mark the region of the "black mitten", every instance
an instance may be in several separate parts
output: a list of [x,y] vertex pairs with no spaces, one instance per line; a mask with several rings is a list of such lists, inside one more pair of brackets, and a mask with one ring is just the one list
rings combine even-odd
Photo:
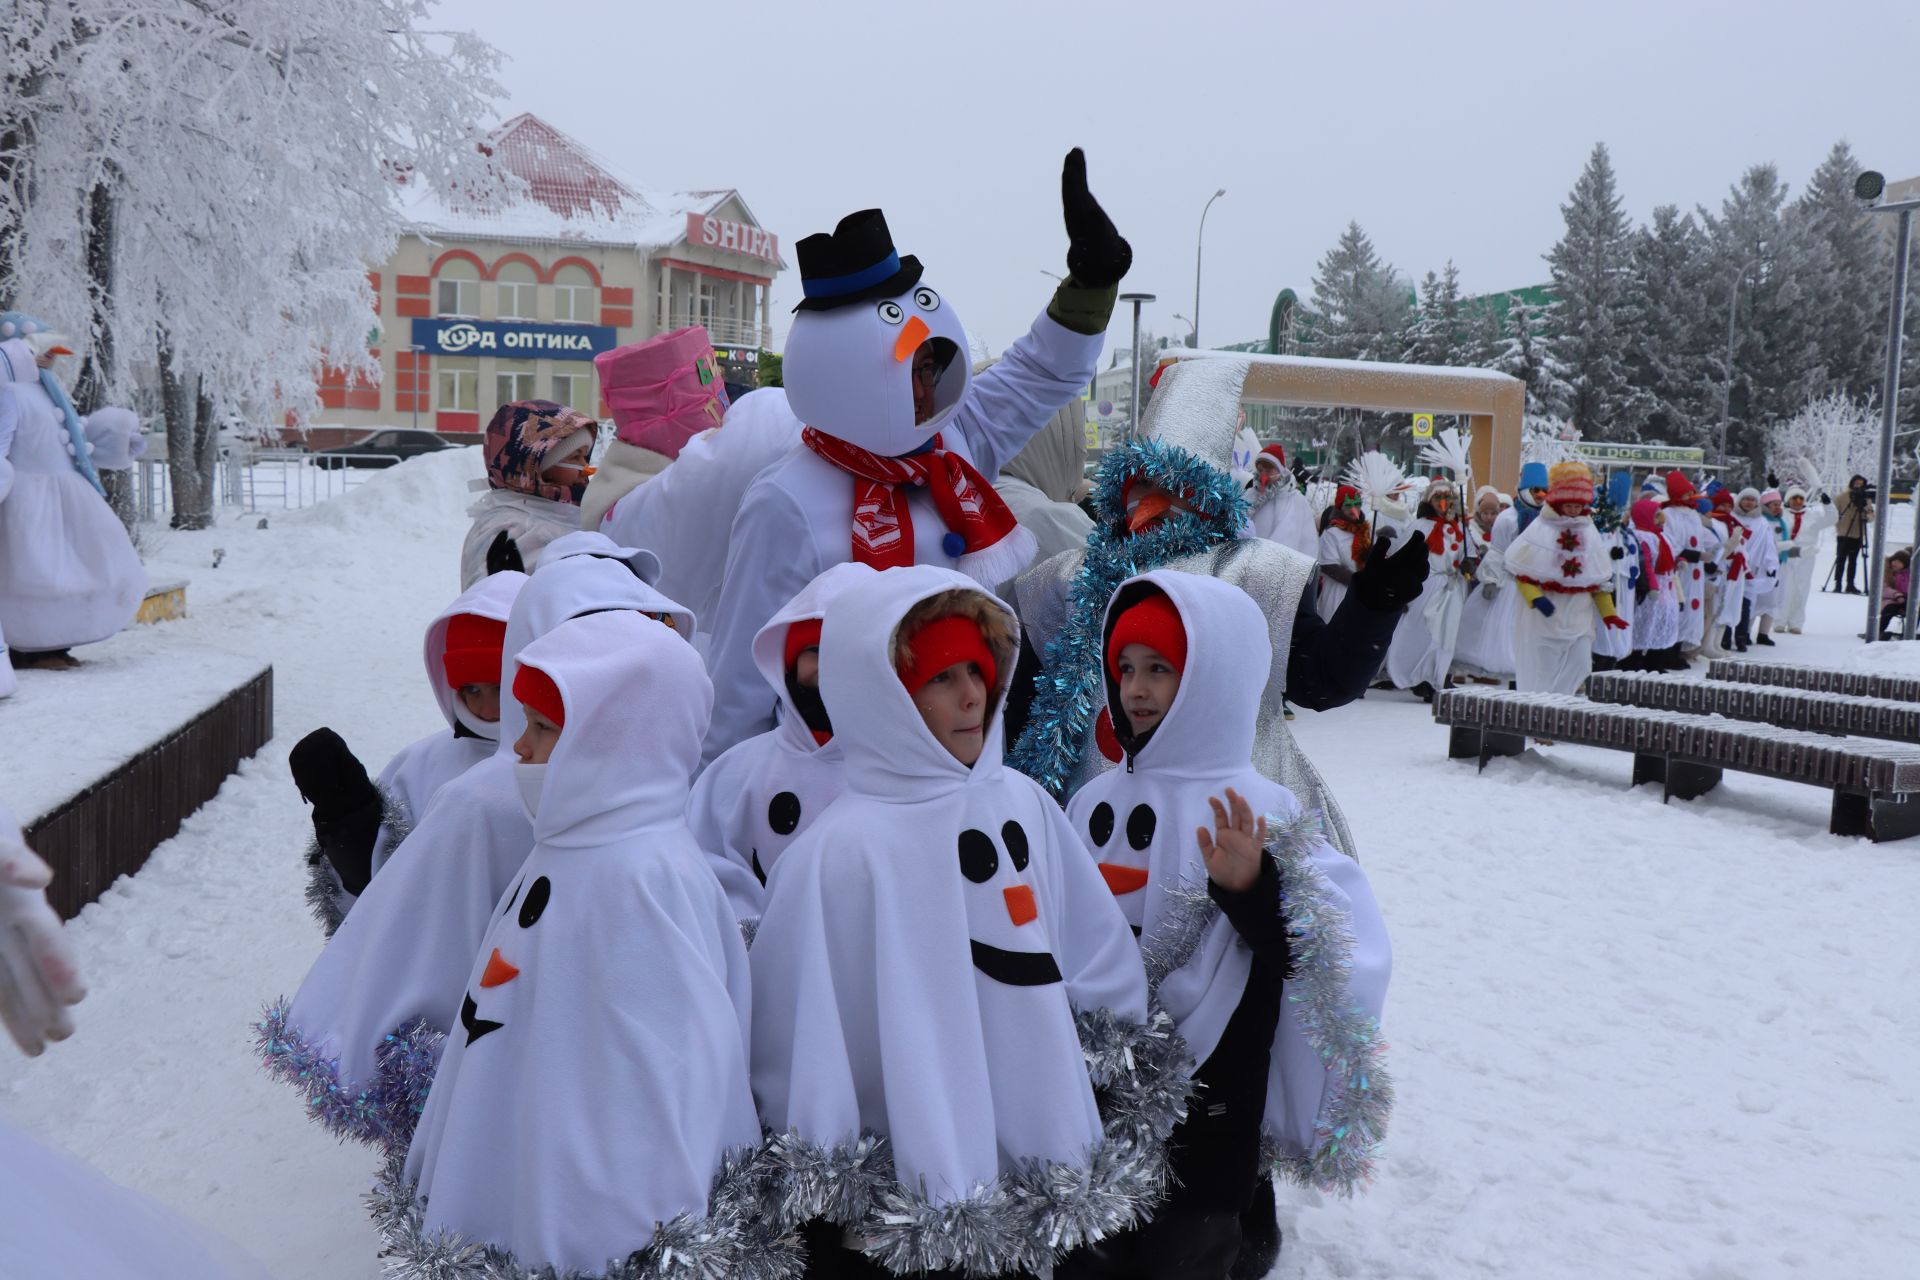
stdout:
[[506,530],[502,528],[489,545],[486,555],[486,572],[488,576],[504,571],[526,572],[525,565],[517,546]]
[[378,793],[364,767],[337,732],[323,727],[308,734],[295,745],[289,755],[290,769],[303,798],[313,805],[316,820],[331,820],[359,807],[370,798],[377,800]]
[[1696,564],[1701,562],[1703,558],[1703,553],[1697,549],[1688,549],[1680,552],[1680,559],[1687,562]]
[[1616,545],[1610,548],[1610,558],[1617,561],[1625,558],[1625,550],[1620,546]]
[[1127,274],[1132,262],[1132,249],[1088,188],[1084,153],[1077,146],[1066,155],[1062,175],[1062,205],[1069,244],[1067,259],[1070,275],[1078,284],[1099,290],[1114,286]]
[[1403,609],[1418,597],[1430,570],[1429,552],[1423,539],[1410,538],[1399,551],[1390,553],[1391,535],[1382,535],[1369,550],[1365,563],[1354,576],[1352,590],[1368,608],[1389,611]]

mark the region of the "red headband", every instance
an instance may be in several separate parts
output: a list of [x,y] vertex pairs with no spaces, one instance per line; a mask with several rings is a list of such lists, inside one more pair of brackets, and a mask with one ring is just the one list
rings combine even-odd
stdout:
[[973,619],[958,615],[948,615],[930,623],[918,631],[906,642],[904,659],[898,673],[910,695],[915,694],[932,678],[957,663],[969,661],[977,663],[989,688],[994,687],[997,677],[997,665],[977,623]]
[[549,675],[537,668],[524,664],[519,665],[513,685],[513,695],[524,707],[538,712],[557,726],[564,727],[565,707],[557,686]]
[[1116,681],[1120,678],[1119,665],[1121,651],[1130,643],[1141,644],[1159,653],[1178,671],[1184,671],[1187,654],[1188,640],[1180,615],[1169,598],[1161,594],[1155,594],[1126,609],[1116,621],[1107,645],[1107,668]]
[[502,659],[506,626],[505,622],[468,614],[458,614],[449,619],[442,665],[447,682],[454,690],[470,684],[496,684],[500,682]]
[[783,647],[783,668],[790,671],[803,651],[809,648],[817,648],[822,634],[822,619],[812,618],[793,622],[787,629]]

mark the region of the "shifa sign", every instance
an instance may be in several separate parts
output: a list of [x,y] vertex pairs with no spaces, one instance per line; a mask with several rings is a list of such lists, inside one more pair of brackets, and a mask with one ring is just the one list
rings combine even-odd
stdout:
[[763,229],[724,219],[691,213],[687,217],[687,240],[689,244],[753,257],[775,265],[779,262],[777,236]]
[[610,326],[484,321],[449,318],[413,319],[412,324],[412,344],[426,353],[447,356],[484,356],[588,361],[601,352],[612,350],[618,345],[616,329]]

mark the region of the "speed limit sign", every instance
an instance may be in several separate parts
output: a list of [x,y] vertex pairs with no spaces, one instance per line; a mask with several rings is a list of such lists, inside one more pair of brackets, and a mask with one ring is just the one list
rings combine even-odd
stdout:
[[1429,413],[1415,413],[1412,418],[1412,436],[1417,439],[1430,439],[1433,435],[1433,415]]

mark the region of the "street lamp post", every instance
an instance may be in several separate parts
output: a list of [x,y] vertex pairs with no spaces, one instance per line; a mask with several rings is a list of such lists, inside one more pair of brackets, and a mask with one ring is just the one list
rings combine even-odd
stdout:
[[1202,252],[1205,220],[1213,202],[1227,194],[1222,188],[1217,190],[1204,207],[1196,240],[1196,264],[1195,299],[1192,324],[1193,328],[1191,344],[1194,349],[1198,349],[1199,337],[1197,321],[1200,313]]
[[1141,362],[1141,311],[1144,304],[1155,300],[1155,294],[1137,292],[1121,294],[1118,301],[1131,303],[1133,316],[1131,386],[1126,439],[1131,442],[1137,435],[1143,388]]
[[[1920,199],[1876,204],[1869,210],[1876,214],[1898,213],[1896,244],[1886,357],[1886,366],[1873,541],[1869,552],[1865,639],[1870,644],[1879,638],[1879,612],[1889,505],[1892,497],[1892,455],[1897,426],[1908,267],[1912,243],[1912,218]],[[1856,179],[1855,192],[1861,199],[1874,200],[1883,194],[1885,185],[1883,175],[1867,170]],[[1904,639],[1915,639],[1917,594],[1910,590],[1904,618]],[[1920,493],[1916,493],[1915,545],[1920,546]]]
[[1725,351],[1721,421],[1719,431],[1719,461],[1724,469],[1727,464],[1727,440],[1729,428],[1731,383],[1733,374],[1734,345],[1738,290],[1757,260],[1748,260],[1740,269],[1734,278],[1729,302],[1726,347]]

